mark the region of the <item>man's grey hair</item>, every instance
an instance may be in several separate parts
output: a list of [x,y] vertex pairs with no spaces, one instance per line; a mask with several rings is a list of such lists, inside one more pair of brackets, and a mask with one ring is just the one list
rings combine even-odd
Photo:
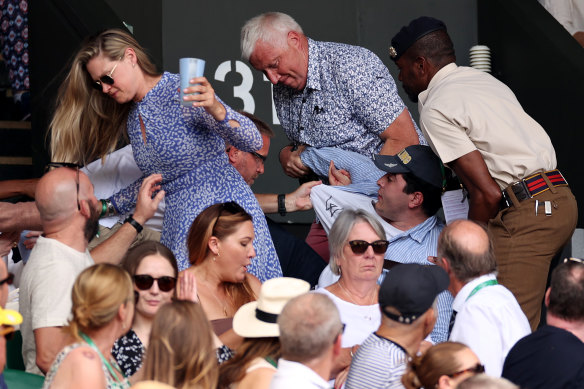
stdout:
[[329,266],[333,274],[340,275],[340,270],[336,261],[338,259],[343,258],[343,249],[353,228],[357,223],[364,222],[368,223],[379,237],[379,239],[386,239],[385,230],[377,218],[367,211],[360,209],[345,209],[339,214],[332,227],[329,234],[329,247],[330,255]]
[[[456,278],[464,283],[483,275],[495,272],[497,268],[492,241],[485,227],[475,222],[468,220],[456,220],[444,228],[440,235],[438,242],[438,258],[444,257],[448,262]],[[471,238],[477,240],[484,240],[484,250],[478,252],[469,250],[467,246],[469,241],[471,241],[470,234],[478,231],[482,231],[482,235]],[[471,223],[477,228],[468,228],[472,227]]]
[[282,355],[287,360],[303,363],[314,359],[324,354],[335,342],[343,327],[340,318],[339,312],[335,304],[328,296],[318,293],[308,293],[294,298],[286,304],[277,320],[280,331],[280,340]]
[[247,21],[242,28],[241,33],[241,44],[242,58],[246,61],[248,61],[256,45],[259,40],[263,41],[275,47],[285,47],[288,32],[293,31],[303,33],[301,26],[290,16],[286,14],[278,12],[268,12],[257,16]]

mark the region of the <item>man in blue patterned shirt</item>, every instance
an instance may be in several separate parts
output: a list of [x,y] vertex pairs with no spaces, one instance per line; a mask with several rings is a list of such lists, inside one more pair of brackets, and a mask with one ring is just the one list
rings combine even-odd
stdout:
[[376,153],[392,155],[407,146],[420,143],[423,138],[399,95],[394,81],[386,67],[376,55],[365,48],[337,43],[314,41],[303,34],[302,29],[289,15],[272,12],[253,17],[243,26],[241,36],[242,56],[256,69],[262,71],[274,86],[273,95],[278,117],[288,137],[294,143],[280,151],[280,161],[286,174],[292,177],[303,177],[311,170],[301,162],[300,156],[305,146],[322,147],[334,147],[344,150],[353,151],[369,157]]

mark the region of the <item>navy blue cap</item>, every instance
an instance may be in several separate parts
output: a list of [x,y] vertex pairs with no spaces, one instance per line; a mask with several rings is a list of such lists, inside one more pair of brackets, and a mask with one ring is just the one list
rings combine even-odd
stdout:
[[[449,284],[449,277],[443,269],[435,265],[405,264],[401,264],[391,269],[380,286],[378,302],[384,314],[391,319],[406,324],[410,324],[425,313],[432,305],[439,293],[447,289]],[[399,312],[399,314],[387,311],[386,307],[391,307]]]
[[410,22],[409,25],[405,26],[392,38],[389,50],[390,56],[392,60],[397,61],[417,40],[430,33],[439,30],[446,30],[446,25],[441,21],[432,17],[422,16]]
[[429,146],[419,145],[413,145],[407,147],[393,156],[374,154],[373,159],[374,163],[379,169],[393,174],[404,173],[409,173],[426,182],[438,188],[443,188],[443,168],[440,160]]

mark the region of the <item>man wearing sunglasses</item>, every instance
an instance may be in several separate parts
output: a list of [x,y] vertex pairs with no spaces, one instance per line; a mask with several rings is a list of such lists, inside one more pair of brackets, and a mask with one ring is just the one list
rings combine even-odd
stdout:
[[582,387],[584,380],[584,260],[577,258],[566,258],[563,263],[557,266],[552,273],[550,286],[545,295],[545,304],[547,308],[546,325],[517,342],[508,354],[504,364],[502,376],[523,388],[575,388]]
[[47,371],[59,351],[63,348],[68,340],[60,328],[66,324],[71,310],[71,292],[74,281],[79,273],[96,262],[118,263],[139,231],[143,223],[152,216],[164,194],[162,190],[152,199],[153,193],[158,187],[161,177],[156,175],[146,178],[140,189],[134,215],[111,237],[99,246],[90,254],[87,248],[88,243],[97,232],[101,205],[94,195],[92,181],[75,165],[60,163],[50,163],[52,169],[38,181],[35,197],[36,204],[39,211],[44,234],[37,241],[23,270],[20,285],[19,307],[23,317],[21,329],[23,340],[23,356],[27,372],[38,374]]
[[[305,280],[313,286],[317,283],[319,275],[327,264],[305,241],[297,238],[285,230],[277,223],[266,217],[269,230],[276,249],[284,276],[298,278]],[[241,111],[239,112],[252,120],[258,129],[263,139],[263,147],[256,152],[246,152],[238,149],[234,146],[226,144],[226,151],[230,162],[240,174],[248,185],[252,185],[257,177],[264,173],[264,165],[268,156],[271,138],[275,135],[273,130],[264,122],[254,115]],[[312,188],[320,183],[320,181],[311,181],[303,184],[293,192],[288,194],[255,194],[263,213],[274,213],[278,212],[283,216],[288,212],[313,209],[310,199],[310,193]]]

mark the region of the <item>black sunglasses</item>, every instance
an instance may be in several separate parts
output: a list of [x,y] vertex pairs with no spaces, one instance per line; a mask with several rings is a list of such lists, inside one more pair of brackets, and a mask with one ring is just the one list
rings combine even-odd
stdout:
[[366,241],[362,240],[353,240],[348,242],[350,246],[353,253],[356,254],[361,254],[365,253],[369,246],[371,246],[375,254],[384,254],[387,250],[389,243],[387,240],[378,240],[370,243]]
[[160,278],[155,278],[149,275],[133,275],[134,281],[137,288],[141,290],[146,290],[150,289],[155,281],[156,281],[160,290],[164,292],[168,292],[174,289],[176,285],[176,278],[168,276],[158,277]]
[[12,284],[14,280],[14,274],[12,273],[8,273],[8,275],[5,279],[1,280],[0,281],[0,285],[4,285],[2,284],[6,283],[9,285],[13,285]]
[[485,373],[485,368],[483,364],[477,363],[476,365],[470,368],[466,369],[447,375],[448,377],[453,378],[454,378],[468,372],[471,373],[476,374]]
[[114,85],[114,80],[112,77],[113,73],[119,64],[121,60],[124,57],[121,57],[112,69],[109,74],[101,76],[99,80],[95,81],[91,84],[95,89],[103,93],[103,89],[102,84],[106,84],[110,86]]
[[64,162],[51,162],[46,165],[45,169],[45,173],[53,169],[58,168],[64,167],[77,170],[76,171],[76,190],[77,202],[78,210],[80,210],[79,195],[79,170],[81,166],[79,164]]
[[256,161],[262,163],[260,164],[264,164],[266,162],[267,158],[267,156],[264,156],[256,152],[250,152],[256,159]]

